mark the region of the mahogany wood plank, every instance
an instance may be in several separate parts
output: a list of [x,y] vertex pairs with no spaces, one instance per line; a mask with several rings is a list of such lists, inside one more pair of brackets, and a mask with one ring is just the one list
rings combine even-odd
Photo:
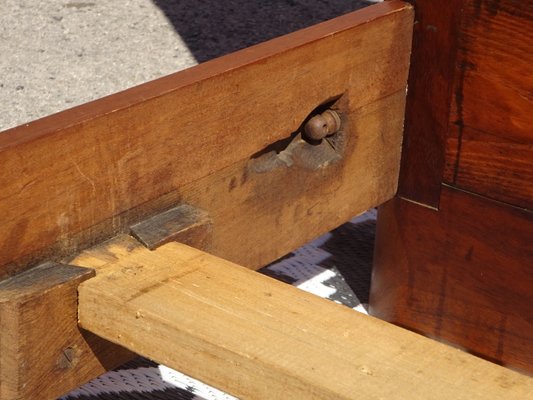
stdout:
[[[383,202],[395,194],[402,129],[403,97],[410,53],[412,7],[397,0],[373,6],[257,46],[252,47],[124,92],[54,115],[0,134],[0,210],[3,215],[0,229],[0,276],[12,274],[44,259],[58,259],[126,230],[127,227],[193,197],[191,205],[205,209],[213,218],[215,226],[230,219],[243,225],[244,216],[250,220],[240,228],[219,228],[234,236],[214,235],[216,253],[230,258],[239,253],[235,260],[252,267],[275,257],[363,210],[351,203],[341,204],[358,189],[367,195],[358,194],[356,200],[366,207]],[[249,159],[274,143],[289,138],[317,106],[340,97],[338,104],[345,118],[348,133],[346,152],[341,161],[312,172],[296,166],[283,172],[258,174],[248,183],[251,174],[246,174]],[[234,243],[250,235],[272,238],[274,227],[306,224],[308,213],[314,215],[302,230],[306,233],[289,240],[294,231],[277,231],[274,243],[246,260],[236,248],[229,249],[223,243]],[[243,219],[232,218],[241,211],[217,217],[214,209],[236,201],[259,214],[257,218],[243,215]],[[289,192],[282,200],[289,201],[304,195],[303,202],[293,204],[275,200],[267,228],[257,223],[267,219],[260,208],[286,188]],[[198,182],[218,182],[204,198]],[[305,186],[316,188],[326,184],[327,190],[309,195]],[[353,174],[372,174],[363,185]],[[339,204],[336,203],[336,182],[342,182]],[[333,201],[321,217],[322,205]]]
[[506,0],[496,2],[471,0],[464,2],[458,58],[456,63],[455,92],[452,115],[450,115],[451,127],[447,146],[448,156],[445,181],[455,186],[528,209],[533,209],[533,78],[531,67],[533,60],[533,3],[529,1],[521,2]]
[[418,335],[349,309],[183,244],[169,243],[153,251],[143,248],[127,252],[111,240],[105,252],[115,254],[116,260],[99,269],[96,277],[81,284],[79,288],[79,318],[81,326],[107,339],[193,376],[243,399],[289,398],[294,399],[437,399],[525,399],[533,393],[533,380],[519,374]]
[[438,212],[397,198],[381,207],[378,214],[376,246],[370,303],[370,313],[386,320],[453,344],[506,366],[533,374],[533,276],[532,263],[533,213],[444,186],[442,190],[441,207]]
[[[447,164],[449,168],[445,181],[450,182],[455,186],[475,192],[491,198],[531,210],[533,210],[533,132],[530,140],[514,141],[498,135],[489,134],[465,126],[461,131],[459,160],[456,164],[455,159],[451,157]],[[448,138],[448,149],[457,148],[459,139],[455,138]],[[455,166],[457,168],[455,176],[453,173]],[[502,133],[505,137],[508,133]]]
[[457,49],[462,0],[443,1],[423,0],[412,0],[411,2],[415,7],[415,22],[413,34],[413,49],[409,75],[408,94],[405,117],[405,132],[399,189],[398,194],[403,197],[428,206],[436,208],[439,204],[441,184],[445,160],[444,144],[448,133],[450,105],[453,94],[454,71]]

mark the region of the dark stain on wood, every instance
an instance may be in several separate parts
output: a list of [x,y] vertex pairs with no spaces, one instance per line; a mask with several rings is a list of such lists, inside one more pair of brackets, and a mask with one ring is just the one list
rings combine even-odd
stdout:
[[155,215],[131,227],[131,234],[150,250],[154,250],[164,244],[172,241],[179,242],[204,250],[209,248],[210,240],[210,236],[212,229],[212,222],[207,212],[196,208],[187,204],[183,204],[169,210]]
[[96,276],[94,270],[80,267],[49,262],[38,266],[0,282],[0,304],[12,303],[16,303],[32,297],[48,288],[74,281],[81,282],[91,277]]
[[466,254],[465,255],[465,260],[470,262],[471,260],[472,262],[472,258],[474,250],[474,245],[470,246]]
[[230,192],[234,190],[237,186],[238,182],[236,177],[232,177],[229,184],[229,190]]
[[533,122],[531,110],[533,106],[533,83],[530,72],[533,50],[533,3],[509,0],[495,1],[465,1],[462,20],[455,83],[454,113],[450,115],[451,128],[448,135],[445,180],[449,184],[524,208],[533,209],[533,187],[530,183],[533,178],[533,138],[531,128]]
[[455,99],[456,119],[454,123],[457,127],[458,137],[457,142],[457,146],[455,156],[455,160],[453,170],[453,183],[455,183],[457,177],[457,173],[460,160],[461,148],[464,125],[463,114],[463,85],[466,68],[465,64],[461,62],[460,69],[460,73],[459,82],[455,90]]
[[490,16],[494,16],[497,15],[501,7],[500,2],[501,4],[500,0],[474,0],[475,17],[478,18],[482,15],[481,14],[482,10],[487,10],[487,11]]

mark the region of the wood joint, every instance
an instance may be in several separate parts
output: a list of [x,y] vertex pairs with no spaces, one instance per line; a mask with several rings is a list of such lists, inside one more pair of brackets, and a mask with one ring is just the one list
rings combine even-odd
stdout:
[[314,109],[305,119],[298,129],[288,137],[271,144],[252,156],[247,166],[248,171],[254,173],[263,173],[286,168],[299,168],[303,170],[314,171],[327,167],[342,160],[346,147],[348,126],[347,113],[343,113],[341,109],[346,109],[347,105],[344,98],[340,95],[323,103]]
[[10,399],[55,398],[64,393],[66,382],[71,387],[78,385],[97,375],[126,361],[132,357],[132,353],[79,328],[77,324],[77,291],[79,284],[95,275],[95,271],[91,269],[51,262],[47,262],[0,282],[0,399]]
[[204,250],[208,250],[210,246],[212,230],[212,221],[207,212],[203,210],[193,207],[187,204],[183,204],[153,216],[131,227],[131,234],[147,248],[153,250],[164,244],[171,242],[179,242]]

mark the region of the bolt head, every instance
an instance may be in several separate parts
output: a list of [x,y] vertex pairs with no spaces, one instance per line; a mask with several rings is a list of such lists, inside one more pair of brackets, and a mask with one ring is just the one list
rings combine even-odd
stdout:
[[339,115],[335,111],[331,110],[326,110],[325,112],[319,115],[314,116],[305,124],[304,129],[305,134],[307,138],[317,141],[322,139],[337,132],[340,128],[341,121]]

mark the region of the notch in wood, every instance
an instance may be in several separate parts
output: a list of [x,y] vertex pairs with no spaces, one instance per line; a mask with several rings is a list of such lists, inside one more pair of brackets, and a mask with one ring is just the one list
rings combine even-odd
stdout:
[[132,226],[130,233],[151,251],[169,242],[179,242],[204,250],[208,249],[211,241],[212,221],[207,212],[203,210],[193,207],[187,204],[183,204],[161,213]]
[[45,399],[54,399],[71,389],[102,373],[119,365],[133,357],[132,353],[91,333],[80,330],[77,323],[78,284],[95,276],[95,270],[51,262],[47,262],[0,282],[0,400]]

